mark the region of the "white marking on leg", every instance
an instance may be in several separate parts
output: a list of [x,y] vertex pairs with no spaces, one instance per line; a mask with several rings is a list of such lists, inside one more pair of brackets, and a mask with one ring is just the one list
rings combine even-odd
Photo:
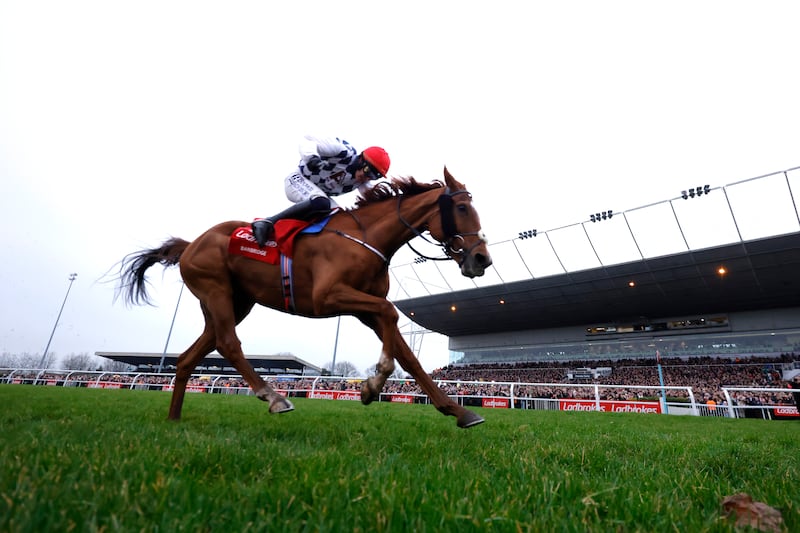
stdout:
[[378,372],[384,377],[384,380],[391,375],[394,370],[395,366],[394,359],[390,357],[383,351],[382,351],[377,367]]

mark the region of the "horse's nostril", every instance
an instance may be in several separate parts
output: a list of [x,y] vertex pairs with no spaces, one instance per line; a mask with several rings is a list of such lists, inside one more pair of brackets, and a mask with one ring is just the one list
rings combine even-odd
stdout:
[[490,256],[482,254],[477,254],[476,257],[478,264],[485,268],[486,267],[490,266],[492,264],[492,260]]

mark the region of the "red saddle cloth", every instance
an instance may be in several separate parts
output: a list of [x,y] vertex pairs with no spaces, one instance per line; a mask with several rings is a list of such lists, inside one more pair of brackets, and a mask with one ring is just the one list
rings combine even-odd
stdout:
[[295,239],[305,228],[309,227],[313,223],[299,220],[283,219],[276,222],[275,227],[275,232],[273,240],[267,241],[264,248],[259,248],[250,226],[239,227],[233,232],[229,241],[229,254],[242,256],[276,265],[280,259],[281,255],[292,258]]

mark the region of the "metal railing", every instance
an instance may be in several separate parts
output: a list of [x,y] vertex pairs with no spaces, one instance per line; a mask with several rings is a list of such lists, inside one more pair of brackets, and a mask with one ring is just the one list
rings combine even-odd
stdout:
[[[550,410],[655,413],[698,416],[717,416],[735,418],[791,418],[799,416],[796,406],[792,403],[790,394],[800,392],[794,389],[759,387],[721,387],[726,401],[719,403],[698,401],[691,386],[618,385],[602,384],[497,382],[482,381],[435,380],[448,396],[461,405],[475,407]],[[175,375],[151,373],[24,369],[0,369],[0,383],[51,386],[168,391],[173,390]],[[318,376],[263,376],[274,388],[285,396],[340,400],[360,400],[360,387],[366,377]],[[252,395],[252,391],[240,376],[195,374],[187,387],[188,392],[219,394]],[[389,378],[379,401],[398,403],[430,403],[428,398],[412,380]],[[758,403],[750,403],[746,394],[760,394]]]

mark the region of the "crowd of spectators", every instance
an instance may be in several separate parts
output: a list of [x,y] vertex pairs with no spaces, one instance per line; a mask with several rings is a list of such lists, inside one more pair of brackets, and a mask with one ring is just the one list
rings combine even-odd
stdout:
[[[661,386],[682,388],[668,390],[667,396],[676,401],[689,400],[687,388],[691,388],[696,402],[723,405],[726,400],[721,387],[766,388],[785,388],[793,386],[782,380],[781,368],[800,367],[800,358],[793,353],[778,356],[739,358],[664,358],[659,365],[652,359],[605,360],[500,364],[451,365],[434,371],[431,376],[448,395],[475,397],[509,397],[513,394],[517,398],[557,399],[594,399],[596,386],[602,400],[634,400],[651,399],[659,395]],[[92,386],[96,383],[106,387],[122,386],[146,389],[163,390],[171,384],[173,375],[82,372],[39,374],[35,372],[13,374],[15,382],[75,386]],[[268,377],[273,387],[291,396],[304,395],[313,389],[331,391],[359,391],[364,378],[287,377]],[[190,389],[219,393],[247,394],[250,388],[239,376],[193,376],[189,383]],[[733,398],[740,404],[756,406],[761,405],[794,404],[794,399],[790,393],[774,392],[739,392]],[[390,379],[382,392],[390,394],[424,395],[412,379]],[[577,368],[608,369],[591,377],[573,372]],[[800,388],[800,382],[796,382],[793,387]]]
[[[433,372],[433,378],[439,380],[471,382],[476,381],[523,383],[548,383],[554,386],[525,386],[516,391],[516,395],[543,398],[567,397],[580,399],[594,397],[593,387],[576,387],[582,385],[646,386],[655,388],[650,392],[643,389],[604,389],[603,400],[639,399],[656,395],[656,387],[690,387],[697,401],[722,404],[726,401],[721,387],[760,388],[786,388],[780,369],[786,366],[800,366],[800,359],[793,352],[777,356],[740,358],[699,357],[695,358],[670,358],[661,360],[660,365],[653,359],[604,360],[502,364],[476,364],[465,366],[451,365]],[[743,392],[737,394],[737,400],[748,405],[772,405],[793,401],[789,393],[767,393]],[[570,378],[571,371],[578,368],[610,368],[610,373],[589,378]],[[685,391],[671,389],[667,395],[671,397],[685,399],[689,394]]]

